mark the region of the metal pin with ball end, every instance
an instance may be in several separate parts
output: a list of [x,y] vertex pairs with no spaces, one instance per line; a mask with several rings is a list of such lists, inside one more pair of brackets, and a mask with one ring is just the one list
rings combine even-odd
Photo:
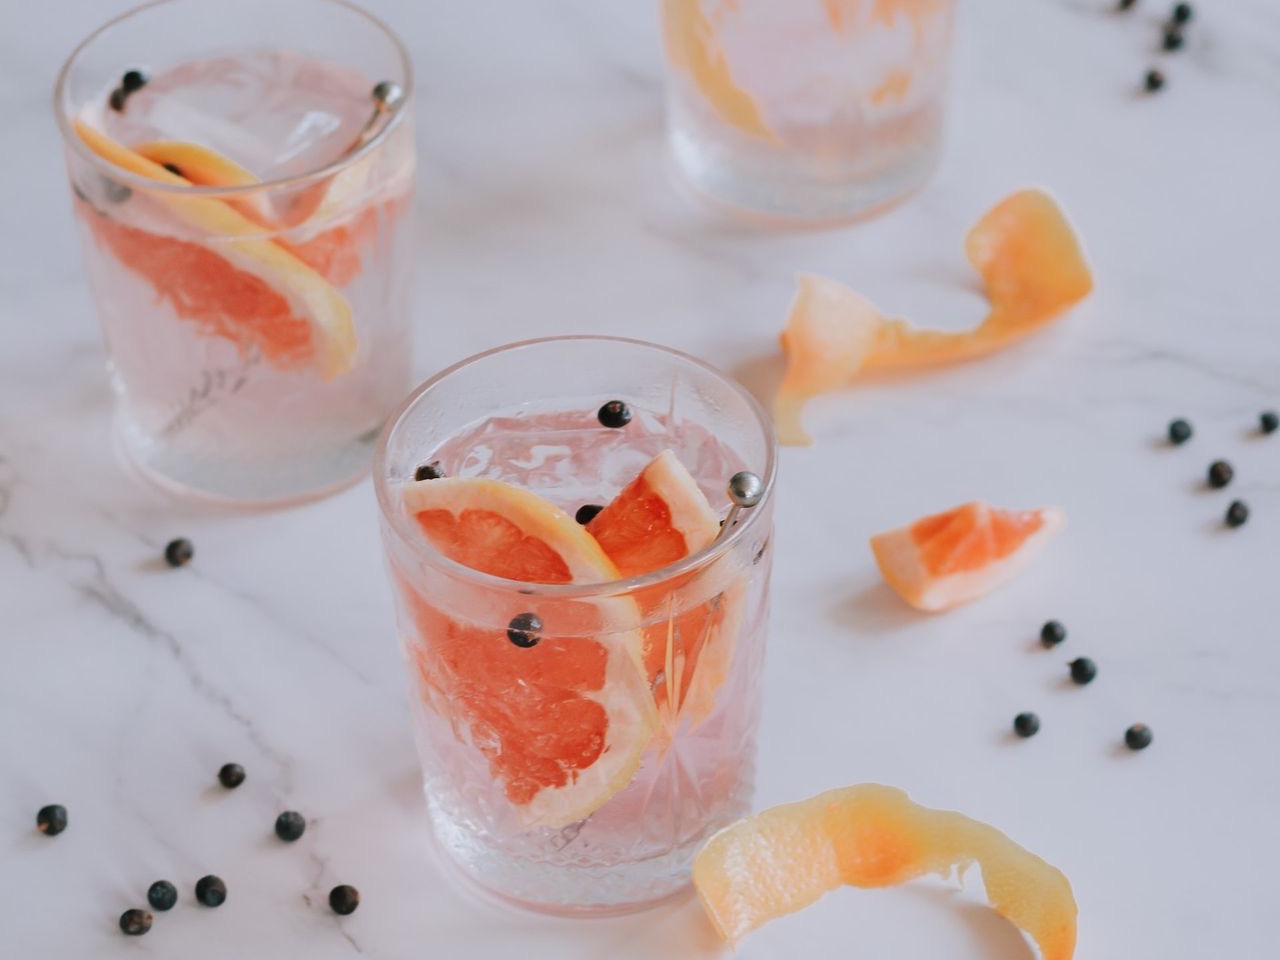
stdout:
[[[332,162],[336,164],[344,161],[367,145],[385,130],[392,117],[405,101],[406,97],[403,87],[391,81],[381,81],[372,88],[370,96],[374,104],[373,113],[360,131]],[[286,227],[298,226],[313,215],[325,199],[334,177],[327,176],[296,191],[287,191],[279,200],[278,220]]]
[[717,539],[723,539],[735,525],[742,511],[757,506],[764,494],[764,483],[758,475],[749,471],[740,471],[730,478],[727,489],[728,496],[733,505],[723,524],[721,531]]
[[347,151],[352,152],[359,149],[371,140],[382,126],[381,121],[392,114],[403,103],[405,96],[403,88],[393,81],[380,81],[372,88],[371,97],[374,102],[374,112]]

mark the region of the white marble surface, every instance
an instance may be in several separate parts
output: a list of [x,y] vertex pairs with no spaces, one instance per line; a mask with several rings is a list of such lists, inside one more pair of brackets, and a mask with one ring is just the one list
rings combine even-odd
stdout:
[[[1156,57],[1155,2],[1124,19],[1102,13],[1108,0],[984,0],[963,5],[950,142],[940,175],[916,200],[875,222],[834,232],[767,232],[722,221],[673,191],[663,164],[656,14],[651,3],[374,2],[409,42],[421,73],[417,369],[424,375],[473,351],[516,338],[578,330],[637,334],[697,352],[766,385],[795,270],[822,271],[860,287],[888,309],[962,327],[981,315],[959,248],[964,229],[999,195],[1030,182],[1055,189],[1085,235],[1099,280],[1095,296],[1053,331],[998,358],[921,379],[870,386],[812,405],[817,447],[784,452],[758,801],[762,806],[863,779],[902,784],[921,801],[987,818],[1067,871],[1081,903],[1081,959],[1270,957],[1280,844],[1280,661],[1275,579],[1280,568],[1280,439],[1249,436],[1259,409],[1280,405],[1280,189],[1280,14],[1272,0],[1203,3],[1185,53]],[[564,921],[519,913],[464,894],[431,860],[368,483],[319,504],[271,513],[220,512],[169,502],[128,481],[112,458],[102,347],[85,288],[48,98],[62,55],[121,2],[2,0],[0,102],[7,124],[0,191],[8,237],[0,273],[0,956],[14,960],[94,958],[705,958],[721,954],[692,900],[616,921]],[[1012,505],[1063,504],[1072,527],[1016,587],[942,618],[914,616],[880,585],[864,543],[871,531],[974,496]],[[739,955],[1024,960],[1032,953],[1004,922],[935,886],[895,892],[842,891],[748,939]],[[121,937],[115,919],[160,875],[180,881],[186,902],[140,940]],[[1200,489],[1206,464],[1226,455],[1254,518],[1234,533],[1218,523],[1230,495]],[[313,817],[301,847],[283,849],[268,836],[274,813],[288,805]],[[231,898],[217,913],[191,906],[189,884],[209,870],[227,878]],[[55,841],[33,833],[34,810],[52,800],[69,806],[73,826]],[[162,543],[178,533],[195,539],[197,561],[178,573],[156,565]],[[322,902],[339,881],[363,890],[361,911],[339,923]],[[1086,690],[1064,685],[1064,660],[1084,653],[1099,661],[1100,678]],[[1059,654],[1040,651],[1033,636],[1046,616],[1062,617],[1072,634]],[[229,758],[245,763],[251,779],[232,795],[213,787],[213,771]],[[1171,415],[1194,419],[1195,441],[1174,451],[1157,440]],[[1021,709],[1038,710],[1045,728],[1032,742],[1013,742],[1005,731]],[[1136,756],[1117,745],[1135,719],[1154,727],[1155,746]],[[1142,72],[1159,59],[1170,81],[1159,98],[1134,94]]]

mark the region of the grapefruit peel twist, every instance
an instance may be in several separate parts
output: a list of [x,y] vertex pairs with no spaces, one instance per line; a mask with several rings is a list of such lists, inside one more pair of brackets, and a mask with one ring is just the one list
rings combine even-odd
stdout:
[[978,358],[1006,347],[1047,325],[1092,291],[1093,278],[1075,233],[1062,210],[1047,192],[1025,188],[1000,201],[980,219],[965,238],[966,255],[981,277],[991,309],[980,325],[964,333],[919,329],[906,320],[886,317],[870,300],[833,279],[802,273],[780,341],[788,364],[774,400],[774,418],[780,442],[796,446],[813,443],[801,420],[804,405],[813,397],[847,387],[863,372],[901,372]]
[[1062,872],[991,826],[955,812],[936,810],[916,804],[901,789],[875,784],[862,784],[825,792],[807,800],[777,806],[724,828],[707,842],[693,863],[693,886],[720,937],[732,944],[770,920],[802,909],[838,887],[880,888],[896,886],[930,874],[961,879],[970,865],[980,865],[987,901],[995,911],[1018,927],[1038,945],[1042,960],[1072,960],[1077,937],[1077,906],[1070,883]]

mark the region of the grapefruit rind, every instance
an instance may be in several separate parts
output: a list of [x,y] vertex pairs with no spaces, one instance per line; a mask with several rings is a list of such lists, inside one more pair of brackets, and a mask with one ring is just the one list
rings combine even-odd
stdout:
[[[313,233],[332,229],[337,222],[351,219],[351,212],[367,208],[372,183],[378,168],[377,155],[369,154],[345,166],[340,172],[316,179],[286,193],[282,187],[275,191],[275,200],[283,209],[271,210],[257,198],[233,198],[226,201],[255,222],[276,230],[289,230],[291,237],[306,237],[309,229]],[[229,158],[203,145],[187,141],[157,140],[135,145],[131,149],[158,164],[174,164],[185,179],[202,186],[225,187],[251,186],[262,182],[258,177]]]
[[1022,189],[999,202],[984,215],[965,237],[965,254],[982,279],[992,310],[981,326],[978,341],[986,341],[974,353],[1003,345],[1011,338],[1032,332],[1087,296],[1093,290],[1093,278],[1078,235],[1064,211],[1051,195],[1039,189]]
[[[870,546],[881,573],[888,584],[913,607],[927,612],[940,612],[979,598],[1010,582],[1028,566],[1052,538],[1066,526],[1065,512],[1056,508],[1027,511],[1000,511],[979,501],[871,537]],[[927,568],[921,552],[929,545],[917,533],[921,525],[943,521],[948,516],[966,524],[966,529],[945,531],[947,536],[967,538],[962,545],[973,546],[973,536],[986,540],[991,552],[982,564],[963,569],[941,571]],[[1003,553],[990,542],[992,517],[1006,518],[1023,527],[1035,524],[1035,529]],[[969,523],[972,516],[978,516],[977,522]]]
[[[714,709],[717,690],[727,675],[741,623],[744,591],[738,580],[701,603],[690,603],[676,611],[678,594],[699,589],[695,573],[639,591],[636,599],[645,612],[658,619],[644,630],[644,665],[664,732],[670,738],[683,718],[696,728]],[[678,561],[711,545],[720,533],[719,519],[693,477],[671,449],[662,451],[586,527],[625,576],[648,573]]]
[[[225,156],[202,145],[186,141],[156,140],[133,145],[129,149],[155,164],[175,166],[182,178],[195,185],[215,187],[245,187],[262,183],[257,176]],[[255,194],[245,197],[227,198],[223,201],[258,226],[274,231],[276,227],[261,197]]]
[[170,164],[178,168],[178,175],[193,184],[209,186],[251,186],[261,182],[257,176],[225,156],[211,149],[192,142],[167,140],[155,140],[133,145],[129,149],[153,163],[163,165]]
[[1060,870],[1023,848],[995,828],[956,812],[930,809],[913,803],[904,791],[877,784],[864,784],[829,791],[804,801],[780,805],[731,825],[713,836],[694,859],[693,884],[720,937],[732,944],[768,921],[810,905],[831,890],[846,885],[867,888],[892,887],[929,874],[961,878],[970,864],[979,864],[989,905],[1034,940],[1044,960],[1072,960],[1077,936],[1077,906],[1069,881]]
[[[357,343],[351,308],[344,296],[321,275],[275,242],[261,237],[262,227],[222,201],[207,197],[173,194],[156,198],[179,219],[199,229],[202,234],[218,238],[217,246],[209,248],[237,268],[261,280],[282,296],[296,315],[307,320],[312,330],[317,368],[325,379],[332,379],[348,371],[355,362]],[[190,182],[113,140],[78,118],[74,129],[88,147],[105,160],[128,171],[162,183],[184,185]]]
[[[592,639],[607,650],[605,679],[600,691],[578,693],[599,703],[608,718],[605,743],[594,763],[577,771],[564,786],[544,786],[528,802],[514,807],[524,825],[557,829],[589,816],[629,784],[658,723],[642,664],[642,637],[638,631],[606,629]],[[403,508],[412,518],[425,511],[445,510],[457,517],[470,510],[492,511],[516,526],[525,535],[553,547],[567,565],[572,582],[595,584],[618,579],[616,568],[585,529],[558,507],[533,493],[500,481],[481,478],[445,478],[407,483],[400,490]],[[561,601],[552,598],[538,601],[544,620],[551,620],[557,603],[594,605],[602,624],[636,623],[639,615],[633,600],[619,598]],[[436,710],[446,710],[456,735],[461,739],[466,723],[445,690],[435,687],[429,704]]]
[[906,320],[888,318],[869,300],[835,280],[810,274],[800,275],[781,341],[788,365],[775,399],[774,412],[780,443],[801,446],[813,442],[800,420],[803,407],[810,398],[848,386],[863,371],[896,372],[974,359],[1008,346],[1048,324],[1092,291],[1092,276],[1075,231],[1056,201],[1044,191],[1024,188],[999,202],[971,229],[965,240],[966,255],[981,277],[991,309],[979,326],[962,333],[918,329]]

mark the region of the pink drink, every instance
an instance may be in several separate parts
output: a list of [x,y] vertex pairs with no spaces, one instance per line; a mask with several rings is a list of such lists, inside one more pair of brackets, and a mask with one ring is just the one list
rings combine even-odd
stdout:
[[[613,584],[547,586],[468,576],[463,570],[442,568],[406,513],[403,482],[420,462],[436,460],[446,476],[498,479],[538,494],[572,514],[585,503],[606,504],[658,454],[670,449],[689,470],[716,511],[728,514],[727,479],[745,466],[767,476],[772,466],[772,439],[753,405],[734,385],[678,354],[626,341],[580,338],[537,342],[482,356],[426,385],[393,423],[376,473],[403,643],[412,678],[411,697],[428,803],[437,838],[449,856],[484,887],[523,903],[561,911],[596,911],[631,907],[661,898],[687,885],[692,856],[711,834],[748,811],[753,785],[760,674],[767,623],[770,501],[748,510],[729,536],[683,565]],[[453,672],[434,670],[434,657],[466,658],[468,649],[492,649],[516,659],[506,635],[511,610],[529,608],[550,625],[571,606],[600,613],[564,642],[595,645],[638,633],[661,645],[634,693],[634,712],[652,714],[657,722],[644,736],[638,765],[595,810],[561,823],[555,810],[515,802],[500,754],[559,705],[555,698],[529,703],[518,674],[505,701],[513,722],[487,743],[474,722],[469,696],[495,697],[458,677],[485,667],[462,662]],[[498,383],[512,364],[552,374],[551,388],[495,414],[464,423],[454,401],[473,395],[472,385]],[[604,429],[595,416],[601,399],[625,398],[634,416],[624,429]],[[615,373],[578,369],[576,384],[554,372],[593,359]],[[554,729],[544,746],[548,756],[575,739],[573,730]],[[553,661],[528,658],[528,680],[540,684]],[[450,647],[443,635],[463,624],[472,647]],[[590,392],[593,375],[612,381],[610,394]],[[696,666],[683,668],[685,650],[698,650]],[[691,647],[688,630],[705,631]],[[616,372],[629,362],[633,377]]]
[[[119,445],[144,474],[170,488],[239,501],[283,501],[340,487],[364,472],[379,425],[408,384],[414,149],[408,111],[398,109],[361,150],[351,150],[374,114],[373,85],[389,76],[408,84],[407,67],[394,40],[354,10],[323,0],[267,0],[334,29],[334,51],[273,39],[262,9],[247,1],[177,0],[127,16],[88,40],[67,66],[58,91],[68,139],[67,158],[92,292],[108,345]],[[382,45],[383,64],[354,62],[341,53],[341,43],[363,30]],[[122,97],[119,92],[125,70],[143,72],[147,83]],[[130,153],[128,170],[103,152],[114,144]],[[166,165],[183,179],[153,180],[155,164]],[[221,25],[202,35],[200,18],[210,17]]]

